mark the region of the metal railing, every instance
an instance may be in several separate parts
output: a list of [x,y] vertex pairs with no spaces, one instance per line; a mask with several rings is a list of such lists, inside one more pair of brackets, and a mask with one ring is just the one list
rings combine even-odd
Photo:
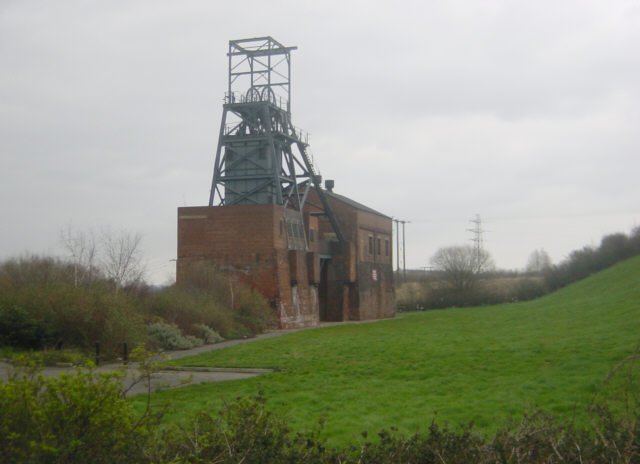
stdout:
[[268,102],[283,110],[288,111],[288,105],[287,100],[282,98],[281,96],[270,98],[266,95],[262,95],[257,93],[251,93],[248,95],[238,92],[225,92],[224,100],[224,104],[243,103]]
[[[252,133],[249,128],[244,129],[248,131],[243,134],[238,132],[240,129],[242,124],[240,121],[235,123],[226,123],[224,130],[224,136],[233,135],[245,135],[249,136],[254,135],[263,135],[263,132]],[[282,133],[308,145],[309,133],[295,126],[290,126],[290,131],[285,131],[279,130],[276,132]]]

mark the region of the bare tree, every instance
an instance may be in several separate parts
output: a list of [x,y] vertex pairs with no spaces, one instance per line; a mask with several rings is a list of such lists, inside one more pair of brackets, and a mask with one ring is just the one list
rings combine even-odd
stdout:
[[145,271],[142,260],[143,256],[140,247],[142,236],[138,233],[133,234],[126,231],[114,232],[108,228],[102,230],[101,236],[102,254],[102,269],[108,279],[112,280],[116,288],[116,292],[125,285],[137,284],[141,282]]
[[468,246],[452,246],[439,249],[431,259],[431,263],[435,269],[441,271],[444,280],[456,291],[468,291],[472,289],[481,274],[492,269],[494,265],[489,253],[483,249],[466,245]]
[[60,239],[64,249],[70,254],[74,267],[74,285],[90,283],[93,279],[97,271],[96,267],[97,251],[95,236],[92,231],[86,232],[76,230],[69,224],[60,232]]
[[526,272],[538,273],[544,271],[552,266],[552,261],[547,252],[543,248],[538,250],[534,250],[529,257],[526,268]]

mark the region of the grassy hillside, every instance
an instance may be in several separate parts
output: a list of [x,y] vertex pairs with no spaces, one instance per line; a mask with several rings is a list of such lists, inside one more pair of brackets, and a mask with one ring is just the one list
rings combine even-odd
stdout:
[[362,430],[373,432],[394,426],[405,432],[425,430],[434,418],[454,424],[472,421],[481,429],[490,432],[506,423],[509,417],[520,417],[528,408],[538,406],[565,419],[585,420],[585,407],[596,397],[610,394],[611,384],[600,394],[602,381],[613,366],[632,352],[640,339],[640,258],[634,258],[539,300],[518,304],[412,313],[390,321],[308,330],[180,360],[175,364],[195,366],[277,368],[279,372],[244,381],[198,385],[154,395],[155,402],[171,401],[175,407],[171,420],[204,408],[217,408],[222,400],[264,390],[271,408],[285,411],[294,427],[311,428],[321,416],[326,418],[326,434],[334,444],[355,443]]

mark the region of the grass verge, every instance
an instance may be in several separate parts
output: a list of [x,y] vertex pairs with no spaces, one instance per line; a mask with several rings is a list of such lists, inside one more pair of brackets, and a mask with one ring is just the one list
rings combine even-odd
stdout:
[[304,331],[177,360],[172,364],[186,366],[273,368],[276,372],[248,380],[191,386],[153,394],[155,404],[172,403],[173,409],[167,420],[179,420],[197,411],[219,409],[223,402],[239,396],[264,391],[270,408],[286,415],[294,428],[309,430],[321,418],[326,419],[325,433],[331,444],[356,444],[363,429],[372,432],[393,426],[406,433],[426,430],[434,418],[452,424],[474,422],[481,431],[492,433],[511,417],[519,417],[529,408],[540,407],[562,419],[573,420],[579,424],[587,420],[586,408],[590,403],[616,395],[625,386],[616,381],[602,388],[602,381],[616,364],[630,354],[638,343],[640,331],[640,258],[634,258],[538,300],[517,304],[411,313],[396,319],[372,324],[350,325]]

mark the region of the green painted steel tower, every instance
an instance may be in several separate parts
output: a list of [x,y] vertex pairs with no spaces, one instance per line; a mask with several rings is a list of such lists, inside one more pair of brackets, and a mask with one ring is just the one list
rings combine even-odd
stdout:
[[228,86],[224,104],[209,201],[209,206],[226,206],[248,204],[273,204],[284,205],[287,209],[301,213],[309,190],[315,187],[333,227],[342,242],[342,236],[321,188],[321,177],[315,170],[308,152],[308,135],[294,127],[291,121],[291,52],[298,47],[287,47],[270,37],[230,40],[228,55]]

